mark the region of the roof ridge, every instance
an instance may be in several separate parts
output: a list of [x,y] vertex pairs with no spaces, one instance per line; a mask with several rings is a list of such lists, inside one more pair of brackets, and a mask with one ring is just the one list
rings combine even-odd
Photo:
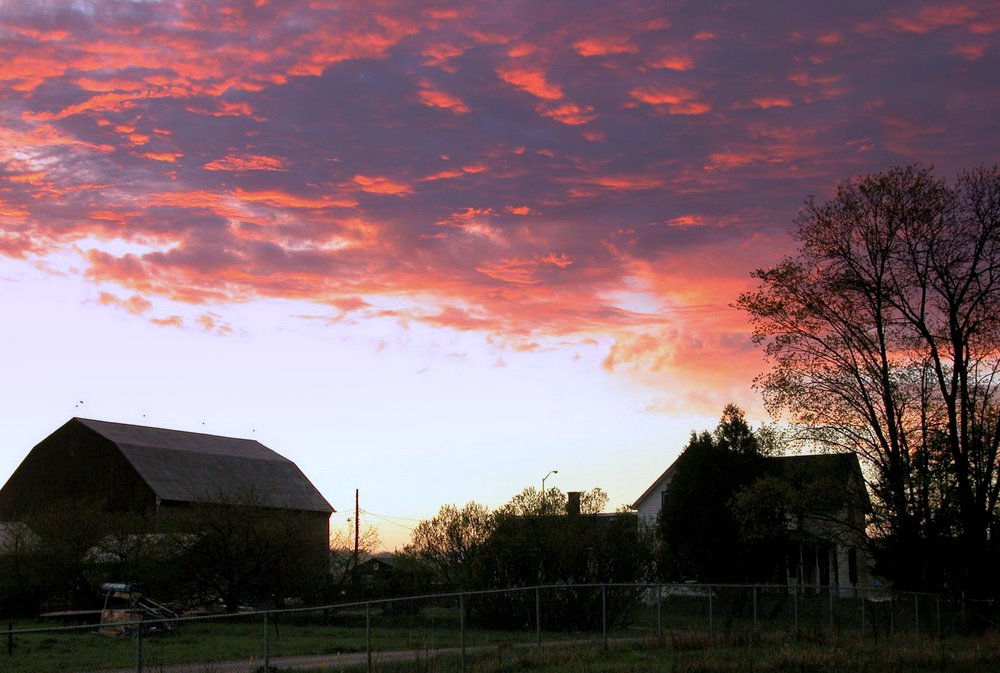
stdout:
[[178,433],[215,438],[220,438],[237,441],[252,442],[265,446],[256,439],[241,437],[236,437],[196,431],[179,429],[133,423],[127,423],[116,421],[110,421],[98,419],[91,419],[74,416],[72,420],[78,421],[86,425],[91,423],[120,426],[145,430],[152,430],[173,433]]

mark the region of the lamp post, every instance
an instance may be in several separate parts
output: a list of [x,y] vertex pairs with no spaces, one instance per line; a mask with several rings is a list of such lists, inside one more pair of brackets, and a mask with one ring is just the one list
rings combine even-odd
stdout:
[[553,474],[558,474],[558,470],[551,470],[543,477],[542,481],[542,485],[540,503],[540,513],[544,513],[545,493],[545,482],[547,478]]

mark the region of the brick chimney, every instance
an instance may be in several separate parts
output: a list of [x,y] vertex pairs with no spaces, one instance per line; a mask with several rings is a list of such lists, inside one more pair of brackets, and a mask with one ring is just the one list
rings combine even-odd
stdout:
[[581,493],[577,491],[567,493],[567,514],[571,516],[581,515]]

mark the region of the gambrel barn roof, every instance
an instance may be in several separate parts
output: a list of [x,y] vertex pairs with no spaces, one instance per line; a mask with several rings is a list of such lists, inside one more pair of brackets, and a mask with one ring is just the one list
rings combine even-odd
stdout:
[[[135,500],[151,493],[156,503],[232,503],[237,499],[250,497],[256,505],[299,511],[330,513],[335,511],[295,464],[257,441],[191,432],[78,418],[73,418],[32,450],[0,492],[0,511],[7,513],[39,508],[28,502],[32,488],[48,478],[51,482],[45,490],[53,498],[104,499],[114,508],[132,508]],[[85,473],[83,478],[73,471]]]

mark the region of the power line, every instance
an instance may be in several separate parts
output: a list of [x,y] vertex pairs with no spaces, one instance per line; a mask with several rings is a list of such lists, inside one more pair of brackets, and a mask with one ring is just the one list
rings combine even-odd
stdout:
[[395,521],[388,517],[384,515],[380,515],[372,512],[362,510],[362,513],[375,518],[379,519],[384,522],[412,532],[414,529],[414,527]]
[[385,517],[398,520],[420,522],[424,519],[419,519],[394,515],[380,514],[372,512],[362,509],[362,513],[363,512],[369,513],[375,516]]

